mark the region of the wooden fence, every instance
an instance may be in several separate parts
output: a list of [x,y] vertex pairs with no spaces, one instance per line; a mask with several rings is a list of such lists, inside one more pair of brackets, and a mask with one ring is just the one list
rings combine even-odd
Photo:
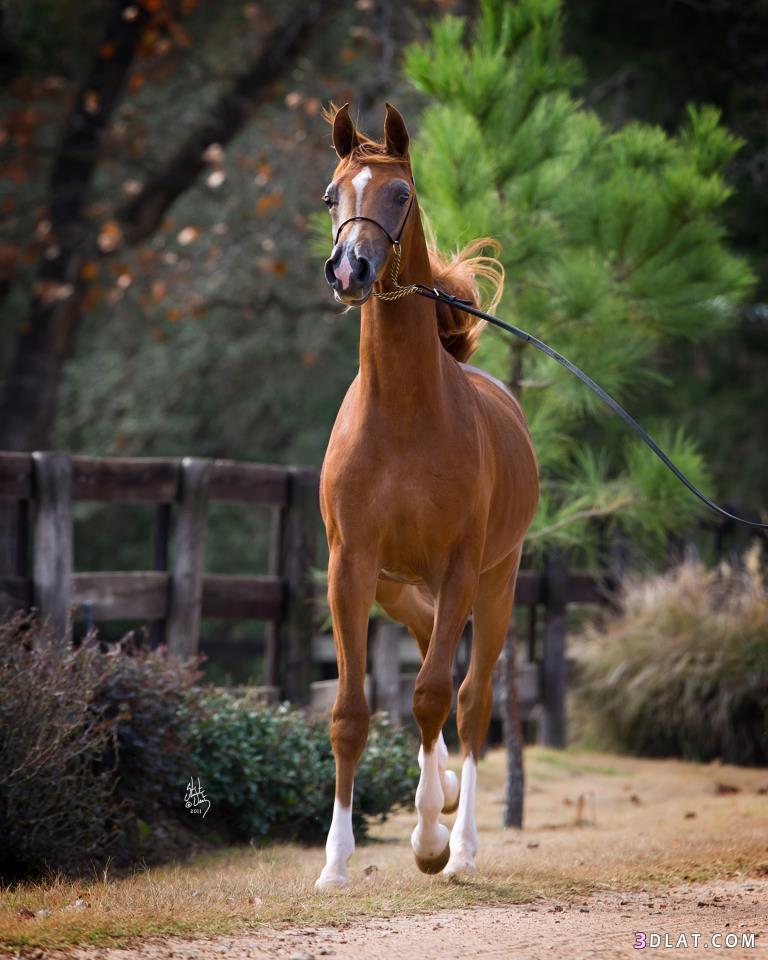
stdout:
[[[0,612],[34,606],[49,624],[52,636],[70,637],[73,617],[86,611],[90,620],[152,620],[173,654],[183,658],[197,653],[200,617],[267,620],[265,679],[286,697],[299,703],[308,701],[314,621],[311,568],[314,561],[318,516],[317,500],[318,472],[313,469],[191,458],[126,459],[81,457],[59,452],[38,452],[31,454],[0,453],[0,500],[10,501],[15,515],[12,572],[0,577]],[[72,502],[97,501],[155,504],[154,570],[138,572],[74,573]],[[268,507],[272,515],[268,574],[242,576],[205,574],[203,567],[207,506],[212,501]],[[169,552],[173,519],[175,524],[171,562]]]
[[[318,527],[318,473],[314,469],[195,458],[120,459],[73,456],[59,451],[28,454],[0,453],[0,501],[10,502],[15,516],[12,572],[0,576],[0,616],[7,610],[35,607],[51,627],[51,636],[70,637],[73,619],[153,621],[155,639],[164,639],[173,655],[187,657],[197,653],[201,617],[267,620],[264,679],[272,694],[302,704],[332,700],[334,681],[312,683],[317,657],[312,575]],[[609,595],[605,579],[591,574],[569,572],[561,561],[551,560],[542,572],[522,571],[518,577],[516,604],[528,608],[528,634],[518,639],[525,650],[518,673],[519,699],[524,707],[541,706],[540,740],[552,746],[565,746],[565,695],[567,682],[566,625],[568,603],[604,603]],[[155,504],[153,571],[74,573],[72,503],[77,501]],[[210,501],[246,504],[269,508],[272,517],[267,575],[210,575],[203,570],[207,507]],[[411,696],[413,677],[401,677],[396,635],[384,624],[374,634],[369,685],[374,708],[402,712]]]

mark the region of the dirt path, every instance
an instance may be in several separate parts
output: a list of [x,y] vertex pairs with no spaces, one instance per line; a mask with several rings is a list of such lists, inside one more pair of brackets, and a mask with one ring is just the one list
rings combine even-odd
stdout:
[[[544,900],[525,905],[445,911],[425,915],[370,920],[344,928],[331,927],[265,931],[245,936],[210,938],[194,941],[166,938],[151,940],[134,949],[98,949],[65,954],[72,960],[160,960],[169,956],[177,960],[210,960],[223,956],[235,960],[312,960],[325,956],[345,960],[466,960],[469,956],[487,960],[542,960],[557,957],[596,960],[641,956],[701,955],[708,950],[730,957],[768,958],[768,880],[730,881],[673,888],[665,894],[610,892],[574,902]],[[653,943],[652,933],[661,936],[660,948],[634,949],[637,931],[644,931],[649,944]],[[666,934],[675,945],[682,933],[687,940],[687,948],[664,946]],[[754,947],[745,946],[742,937],[754,934]],[[694,947],[694,934],[700,934],[699,947]]]
[[[459,884],[416,871],[409,841],[414,812],[405,810],[373,828],[370,842],[360,843],[350,866],[350,886],[329,896],[313,890],[324,850],[291,844],[227,848],[186,863],[158,867],[117,878],[57,881],[0,890],[0,950],[34,960],[142,960],[287,959],[324,957],[399,960],[536,960],[540,958],[678,957],[680,949],[633,949],[635,931],[689,938],[687,955],[768,958],[768,772],[720,765],[646,760],[575,751],[554,751],[533,747],[526,754],[526,828],[521,832],[500,827],[505,766],[502,752],[490,753],[480,764],[478,811],[481,845],[477,877]],[[755,932],[755,948],[727,947],[725,935]],[[722,947],[708,940],[713,932],[721,935]],[[692,945],[696,933],[702,936],[697,950]]]

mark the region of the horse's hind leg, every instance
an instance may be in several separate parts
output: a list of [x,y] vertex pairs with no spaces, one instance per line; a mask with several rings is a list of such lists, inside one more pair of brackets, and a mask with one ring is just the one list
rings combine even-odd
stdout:
[[514,601],[515,584],[520,561],[520,548],[498,565],[481,575],[473,612],[473,632],[472,653],[468,673],[458,693],[457,724],[464,754],[458,814],[450,836],[450,856],[444,872],[451,875],[474,872],[478,845],[478,836],[476,822],[476,794],[477,760],[488,729],[492,706],[492,675],[494,666],[502,650]]
[[477,568],[469,557],[460,556],[454,558],[440,586],[433,629],[424,661],[416,681],[413,704],[413,713],[421,731],[422,749],[420,756],[421,773],[416,795],[417,825],[412,834],[412,842],[417,864],[423,872],[436,873],[444,868],[449,859],[448,830],[438,820],[446,799],[440,777],[441,751],[440,747],[441,731],[450,711],[453,690],[452,663],[459,638],[473,603],[477,588]]
[[336,764],[336,790],[332,821],[326,844],[326,863],[316,883],[318,890],[347,883],[347,864],[355,845],[352,827],[352,795],[355,770],[367,738],[369,719],[369,710],[364,691],[368,619],[374,596],[376,579],[376,558],[331,547],[328,569],[328,592],[339,671],[338,691],[332,714],[331,737]]
[[[379,580],[376,595],[376,600],[389,617],[407,627],[408,631],[418,644],[422,659],[426,656],[434,624],[434,603],[425,589],[413,584],[406,584],[388,580]],[[455,773],[447,768],[448,750],[441,732],[438,741],[438,769],[444,796],[443,814],[451,814],[457,809],[459,798],[459,782]],[[419,766],[423,766],[423,749],[419,751]]]

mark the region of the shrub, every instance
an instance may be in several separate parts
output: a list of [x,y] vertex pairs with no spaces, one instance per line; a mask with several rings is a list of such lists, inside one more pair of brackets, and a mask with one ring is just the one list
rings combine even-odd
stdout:
[[130,638],[104,652],[93,633],[75,647],[53,640],[31,616],[18,616],[0,627],[0,830],[3,840],[0,856],[0,876],[8,879],[41,872],[45,868],[72,872],[111,856],[118,862],[166,857],[190,846],[190,837],[174,838],[167,815],[184,816],[183,791],[190,764],[180,732],[180,705],[190,694],[197,675],[193,664],[178,665],[159,651],[137,650]]
[[110,824],[117,822],[119,810],[113,794],[114,772],[103,760],[114,743],[115,726],[90,707],[94,687],[106,674],[106,661],[93,643],[86,642],[78,650],[44,642],[41,628],[30,618],[20,616],[0,627],[0,833],[4,839],[0,849],[0,875],[7,878],[41,870],[46,864],[66,868],[82,862],[106,847],[112,838]]
[[687,563],[668,574],[628,583],[623,593],[623,610],[603,630],[589,629],[582,641],[579,657],[583,681],[576,695],[577,705],[586,711],[586,723],[591,736],[602,743],[641,755],[675,756],[704,761],[720,757],[724,762],[763,765],[768,763],[768,604],[758,552],[750,552],[742,570],[724,566],[712,571],[697,563]]
[[[326,724],[305,717],[283,705],[277,708],[255,707],[225,692],[207,694],[189,716],[185,731],[194,759],[194,772],[201,780],[217,818],[238,839],[262,841],[270,837],[292,837],[312,841],[322,840],[330,823],[333,807],[335,768]],[[353,819],[358,836],[364,836],[370,819],[384,819],[395,806],[412,804],[418,773],[416,762],[417,747],[405,733],[393,730],[384,720],[374,719],[355,781]]]
[[[257,839],[291,836],[309,840],[321,840],[330,823],[334,790],[334,763],[325,726],[287,708],[252,707],[230,694],[196,686],[199,676],[195,661],[180,665],[161,650],[138,649],[131,637],[104,651],[93,633],[77,647],[47,640],[35,619],[24,615],[0,626],[0,855],[0,878],[7,881],[51,869],[74,873],[111,857],[117,865],[171,859],[224,839]],[[412,801],[416,779],[416,747],[404,733],[392,731],[384,721],[375,721],[356,781],[355,822],[361,836],[372,818],[384,818],[393,807]],[[192,775],[201,778],[216,815],[205,822],[214,828],[201,833],[184,806],[185,788]]]

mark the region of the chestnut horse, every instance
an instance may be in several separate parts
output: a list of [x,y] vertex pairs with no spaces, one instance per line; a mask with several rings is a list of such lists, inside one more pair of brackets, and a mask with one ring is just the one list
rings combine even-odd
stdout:
[[[351,813],[355,770],[367,738],[369,711],[364,692],[368,616],[374,599],[417,640],[423,660],[414,691],[413,712],[421,733],[420,769],[412,844],[418,866],[423,872],[454,874],[474,871],[478,843],[475,817],[476,763],[489,723],[492,701],[492,670],[500,654],[510,618],[523,540],[538,503],[538,469],[524,415],[516,398],[496,379],[462,363],[472,353],[481,328],[477,320],[455,308],[402,292],[402,287],[417,282],[478,302],[477,279],[496,280],[497,295],[504,277],[497,261],[472,255],[492,241],[477,242],[448,262],[427,245],[412,177],[407,129],[399,112],[388,103],[382,144],[358,132],[346,106],[328,113],[339,161],[324,198],[332,217],[334,246],[324,272],[338,302],[361,307],[360,366],[338,413],[322,467],[320,499],[329,547],[328,592],[339,671],[338,693],[332,713],[331,736],[336,764],[336,790],[333,816],[326,847],[327,862],[316,884],[321,889],[348,882],[347,864],[354,848]],[[461,792],[455,773],[446,769],[448,753],[441,733],[452,703],[452,660],[470,612],[474,615],[471,663],[458,695],[457,722],[463,750]],[[459,808],[451,834],[438,817]]]

